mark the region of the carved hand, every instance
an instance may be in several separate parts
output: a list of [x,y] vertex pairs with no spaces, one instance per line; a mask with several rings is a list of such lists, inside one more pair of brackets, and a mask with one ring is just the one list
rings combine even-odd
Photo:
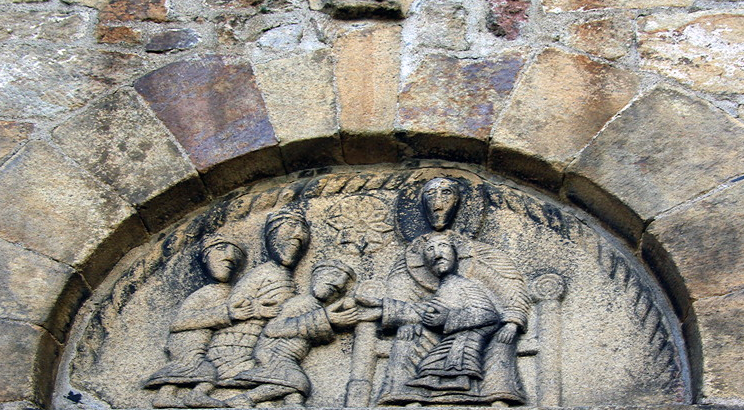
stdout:
[[370,322],[378,320],[382,317],[382,308],[360,308],[359,311],[359,321],[364,322]]
[[357,307],[345,308],[344,305],[344,300],[342,299],[330,305],[326,308],[326,313],[331,324],[336,326],[343,327],[354,325],[360,321]]
[[232,305],[228,305],[228,313],[231,320],[237,320],[241,321],[246,320],[252,318],[255,314],[255,310],[252,301],[249,299],[245,299],[232,303]]
[[514,341],[517,331],[517,324],[508,322],[496,333],[496,340],[501,343],[510,344]]
[[277,300],[263,300],[265,301],[260,301],[260,303],[256,310],[257,310],[257,317],[262,318],[269,319],[273,318],[277,316],[281,310],[281,306],[279,306]]
[[440,310],[432,306],[427,306],[425,312],[421,315],[422,321],[425,325],[433,327],[437,326],[441,326],[445,323],[447,318],[448,312],[447,310]]
[[399,328],[396,337],[400,340],[408,340],[408,341],[412,340],[416,337],[420,336],[423,328],[419,325],[405,325],[400,327]]
[[383,303],[382,299],[360,295],[356,294],[355,297],[356,302],[360,304],[361,306],[370,307],[381,307]]

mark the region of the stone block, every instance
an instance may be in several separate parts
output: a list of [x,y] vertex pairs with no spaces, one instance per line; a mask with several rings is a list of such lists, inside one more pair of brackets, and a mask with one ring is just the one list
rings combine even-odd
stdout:
[[335,135],[338,131],[336,103],[333,86],[334,63],[329,51],[321,50],[299,56],[274,60],[264,64],[256,64],[256,74],[276,136],[282,146],[291,142]]
[[28,140],[34,128],[34,124],[12,121],[0,121],[0,161],[4,160],[18,148],[20,144]]
[[340,110],[340,126],[342,131],[351,134],[359,134],[392,133],[395,116],[399,83],[400,61],[401,26],[396,25],[378,24],[371,27],[340,34],[334,49],[337,54],[336,78]]
[[402,18],[410,7],[410,0],[404,0],[319,0],[312,0],[310,4],[311,9],[325,12],[336,18],[341,19],[383,18],[388,19],[395,19]]
[[618,111],[622,109],[637,93],[639,80],[635,74],[594,61],[584,56],[564,53],[555,49],[549,49],[542,53],[524,75],[513,95],[511,103],[494,129],[491,141],[491,167],[500,171],[505,171],[555,190],[560,186],[563,170],[574,157]]
[[172,63],[135,81],[135,88],[145,99],[155,113],[169,129],[184,148],[199,171],[204,172],[225,161],[278,144],[260,92],[256,85],[252,69],[248,64],[230,63],[219,56],[211,56],[203,58]]
[[611,60],[615,60],[625,56],[629,51],[635,37],[635,31],[633,25],[633,16],[623,14],[572,24],[568,29],[568,35],[565,43],[584,52]]
[[129,205],[110,188],[97,181],[58,151],[41,141],[33,141],[28,143],[0,168],[0,191],[4,193],[0,198],[0,237],[51,257],[56,260],[80,269],[90,284],[95,287],[100,281],[102,274],[125,252],[146,238],[146,232],[134,209]]
[[697,90],[718,93],[744,93],[744,63],[741,58],[744,47],[744,15],[721,13],[700,12],[696,13],[684,13],[662,14],[646,17],[639,19],[638,49],[641,56],[641,68],[659,73],[679,81]]
[[728,295],[706,298],[698,301],[694,304],[699,327],[703,358],[703,373],[702,388],[700,394],[700,403],[725,403],[740,400],[744,395],[744,349],[741,348],[744,343],[744,291],[739,291]]
[[525,0],[488,0],[489,7],[486,19],[486,25],[488,29],[498,37],[504,37],[509,40],[515,40],[519,35],[522,25],[528,20],[529,16],[528,12],[532,2]]
[[416,40],[420,45],[425,47],[458,51],[468,50],[469,46],[467,39],[467,22],[468,14],[461,0],[436,0],[422,3],[421,9],[417,14],[415,26]]
[[553,12],[580,11],[591,10],[616,8],[621,9],[647,9],[659,7],[688,7],[693,5],[693,0],[546,0],[543,4],[544,11]]
[[97,9],[101,9],[108,4],[109,0],[62,0],[63,3],[70,4],[80,5]]
[[5,41],[10,39],[26,41],[31,40],[42,40],[68,43],[83,39],[89,18],[87,14],[76,12],[47,12],[32,11],[28,12],[5,12],[0,15],[0,36],[0,41]]
[[200,41],[200,37],[197,32],[191,29],[170,29],[159,33],[155,34],[145,46],[145,50],[149,52],[164,52],[176,50],[184,50],[194,48]]
[[481,59],[462,59],[444,56],[433,56],[428,58],[405,80],[400,97],[398,116],[399,127],[406,132],[413,134],[454,136],[473,139],[483,142],[488,140],[495,114],[511,91],[524,62],[519,54],[507,54],[497,58]]
[[104,22],[115,21],[123,22],[130,21],[146,21],[163,22],[167,20],[167,16],[168,10],[166,0],[109,0],[107,4],[101,8],[99,15],[99,20]]
[[344,158],[344,161],[349,164],[371,164],[387,162],[398,162],[400,156],[399,147],[401,144],[394,140],[388,135],[354,135],[342,134],[341,138]]
[[121,26],[107,26],[99,24],[96,28],[96,38],[99,43],[113,44],[132,45],[140,44],[142,41],[142,35],[140,31],[131,27]]
[[696,299],[729,293],[744,288],[744,245],[744,238],[741,234],[744,230],[744,184],[739,183],[730,188],[716,193],[683,209],[655,220],[648,228],[645,236],[650,236],[666,250],[668,260],[654,263],[668,269],[677,269],[692,298]]
[[568,168],[565,184],[565,194],[603,219],[633,242],[638,239],[644,223],[660,213],[695,197],[744,172],[744,165],[741,161],[744,151],[744,128],[742,124],[704,101],[667,88],[657,88],[634,103],[604,129]]
[[79,305],[89,292],[81,277],[70,267],[43,256],[2,240],[0,240],[0,300],[0,318],[31,322],[48,330],[59,340],[64,340],[66,331]]
[[24,400],[48,408],[54,374],[59,351],[59,347],[50,334],[39,327],[19,322],[0,320],[0,354],[3,358],[3,366],[0,366],[0,402],[20,401]]
[[136,55],[90,49],[62,48],[19,44],[15,44],[0,48],[0,60],[5,62],[5,68],[0,75],[0,112],[9,117],[50,117],[82,106],[103,91],[130,78],[135,70],[142,69],[142,59]]
[[[183,155],[163,124],[144,106],[140,103],[134,91],[124,90],[105,98],[83,113],[67,121],[53,131],[52,139],[70,157],[98,178],[116,189],[122,197],[140,209],[148,228],[155,231],[162,227],[162,223],[176,208],[188,209],[206,199],[206,192],[198,181],[198,175],[190,161]],[[175,201],[167,207],[153,207],[149,202],[182,181],[189,181],[194,190],[178,197],[159,198],[160,203]]]

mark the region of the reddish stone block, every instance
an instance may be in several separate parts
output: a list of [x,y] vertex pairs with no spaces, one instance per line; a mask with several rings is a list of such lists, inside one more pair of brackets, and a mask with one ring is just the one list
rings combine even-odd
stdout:
[[110,26],[98,25],[96,28],[96,38],[99,43],[114,44],[119,44],[134,45],[142,42],[141,33],[129,27],[121,26]]
[[110,0],[108,4],[104,6],[100,12],[99,17],[100,21],[149,21],[162,22],[167,20],[167,13],[166,0]]
[[521,27],[521,23],[528,21],[528,12],[531,2],[526,0],[489,0],[489,9],[487,17],[487,28],[499,37],[505,37],[509,40],[513,40],[517,38]]
[[256,85],[252,69],[248,64],[228,64],[219,56],[211,56],[202,59],[172,63],[141,78],[135,82],[135,88],[144,98],[185,149],[199,171],[205,171],[222,162],[265,148],[274,146],[278,144],[261,95]]

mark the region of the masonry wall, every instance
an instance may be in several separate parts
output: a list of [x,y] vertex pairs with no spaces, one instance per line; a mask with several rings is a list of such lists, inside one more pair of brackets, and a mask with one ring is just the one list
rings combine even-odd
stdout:
[[122,255],[180,217],[232,189],[267,177],[336,164],[363,164],[427,158],[479,164],[590,211],[630,245],[659,278],[683,324],[692,362],[697,403],[744,404],[744,51],[744,2],[713,0],[423,0],[404,5],[406,19],[339,20],[321,12],[318,0],[0,0],[0,401],[6,409],[48,406],[57,357],[78,307]]

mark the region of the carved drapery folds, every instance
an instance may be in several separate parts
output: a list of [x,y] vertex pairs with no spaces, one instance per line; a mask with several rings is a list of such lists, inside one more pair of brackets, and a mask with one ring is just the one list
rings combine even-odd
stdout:
[[55,398],[57,406],[188,408],[275,406],[360,407],[437,404],[498,406],[686,403],[690,400],[688,366],[678,324],[662,295],[644,269],[606,233],[548,199],[512,187],[494,177],[452,168],[388,168],[378,167],[306,175],[236,191],[176,226],[120,263],[78,319],[58,380],[57,392],[81,394],[80,403],[72,403],[61,393]]

